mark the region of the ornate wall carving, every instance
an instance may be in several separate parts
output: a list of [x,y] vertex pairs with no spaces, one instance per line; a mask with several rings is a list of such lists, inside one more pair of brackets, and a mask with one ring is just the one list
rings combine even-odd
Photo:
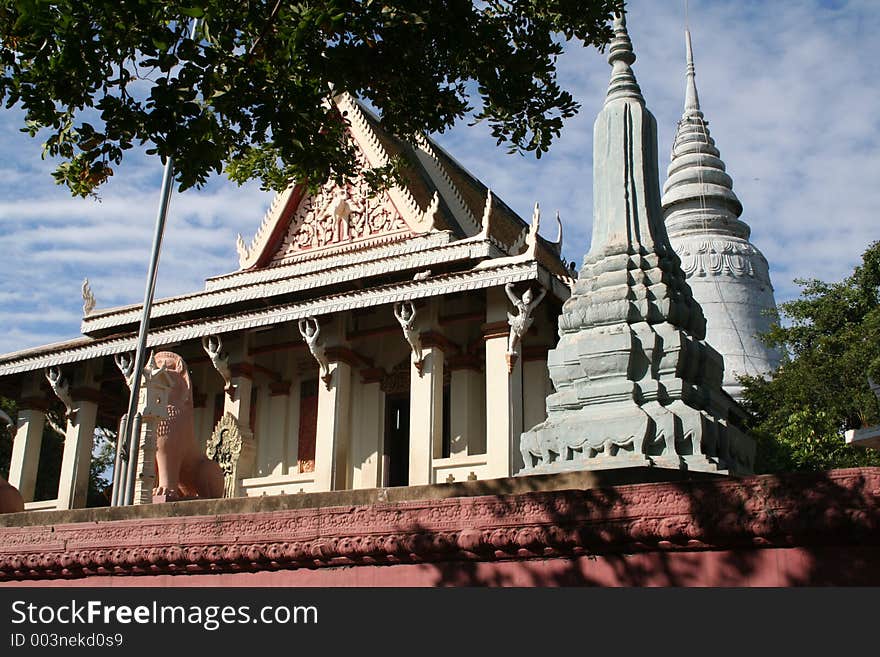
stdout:
[[301,508],[270,512],[148,518],[48,526],[0,527],[0,580],[73,578],[95,575],[183,574],[334,566],[456,561],[493,561],[604,554],[622,554],[808,546],[877,545],[880,533],[880,467],[822,473],[618,486],[604,489],[531,492],[526,494],[428,500],[358,506]]
[[770,287],[769,268],[766,259],[753,245],[746,241],[735,241],[731,238],[714,240],[699,236],[694,237],[679,237],[672,244],[681,261],[681,266],[687,277],[724,276],[753,278]]
[[[405,222],[384,192],[371,196],[368,182],[361,176],[355,182],[341,188],[331,181],[324,185],[318,194],[306,196],[300,204],[279,250],[273,258],[274,262],[282,261],[306,252],[317,250],[333,245],[359,241],[397,233],[411,234]],[[359,151],[358,163],[367,170],[370,165]]]

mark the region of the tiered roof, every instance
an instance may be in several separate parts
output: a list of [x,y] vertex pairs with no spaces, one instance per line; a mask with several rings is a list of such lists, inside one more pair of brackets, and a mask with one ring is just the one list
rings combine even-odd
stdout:
[[[335,100],[350,122],[350,134],[363,167],[377,167],[400,155],[408,164],[404,184],[373,195],[362,178],[342,188],[330,182],[314,194],[303,184],[293,184],[277,195],[251,242],[238,237],[239,270],[207,279],[203,291],[156,300],[152,307],[148,346],[160,346],[213,334],[255,328],[330,313],[528,280],[539,280],[558,300],[569,297],[570,274],[560,257],[561,245],[537,237],[536,226],[530,226],[428,137],[420,136],[408,143],[385,132],[378,118],[347,94]],[[0,376],[134,350],[141,303],[90,312],[82,321],[82,338],[0,356]]]

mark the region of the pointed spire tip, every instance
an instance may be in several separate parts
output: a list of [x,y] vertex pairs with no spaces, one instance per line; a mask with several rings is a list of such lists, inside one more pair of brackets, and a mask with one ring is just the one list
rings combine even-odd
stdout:
[[686,46],[686,74],[687,82],[685,104],[685,115],[700,113],[700,104],[695,79],[695,68],[691,36],[689,28],[685,28]]

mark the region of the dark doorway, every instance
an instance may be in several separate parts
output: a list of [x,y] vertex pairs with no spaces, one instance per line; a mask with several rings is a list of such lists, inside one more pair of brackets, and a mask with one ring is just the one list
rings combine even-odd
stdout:
[[315,472],[315,456],[318,402],[317,380],[302,381],[300,397],[300,414],[298,432],[298,460],[299,472]]
[[385,464],[387,464],[385,478],[385,486],[408,486],[409,466],[410,402],[408,393],[388,395],[386,399]]

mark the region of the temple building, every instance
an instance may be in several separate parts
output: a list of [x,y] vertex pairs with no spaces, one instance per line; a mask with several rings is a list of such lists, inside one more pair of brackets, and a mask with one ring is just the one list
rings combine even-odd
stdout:
[[[374,194],[363,176],[343,187],[328,183],[316,193],[294,184],[277,196],[251,242],[238,238],[239,270],[208,279],[203,291],[157,300],[152,307],[148,349],[176,353],[187,364],[196,440],[223,465],[227,496],[250,496],[454,482],[510,476],[522,467],[517,446],[522,429],[542,420],[549,386],[545,354],[556,343],[556,318],[570,293],[571,273],[561,257],[561,223],[554,243],[539,236],[539,208],[528,224],[427,137],[406,144],[384,131],[377,118],[350,96],[340,95],[336,103],[350,122],[350,131],[362,168],[378,167],[401,155],[409,163],[405,183]],[[84,507],[95,425],[116,429],[125,410],[141,305],[99,309],[85,284],[82,338],[0,356],[0,392],[18,401],[18,417],[9,482],[21,491],[27,510]],[[57,498],[35,501],[34,489],[48,405],[63,404],[66,427]],[[238,442],[232,463],[218,456],[232,434]],[[154,475],[142,466],[138,485],[149,491]]]
[[758,336],[768,330],[777,317],[768,264],[762,253],[749,241],[750,227],[740,219],[743,208],[732,188],[733,183],[708,128],[708,123],[701,109],[695,81],[695,70],[690,31],[686,30],[687,73],[685,109],[677,128],[662,199],[664,217],[670,241],[680,260],[694,297],[702,307],[707,323],[707,340],[723,356],[725,365],[723,388],[736,399],[741,399],[742,387],[737,378],[742,375],[761,376],[772,372],[779,363],[779,354],[764,344]]
[[[749,228],[698,103],[689,35],[686,109],[678,131],[665,190],[661,195],[657,124],[635,76],[636,53],[622,13],[615,16],[607,56],[611,77],[594,125],[592,241],[577,273],[563,261],[561,222],[541,237],[539,209],[525,222],[430,139],[396,140],[370,111],[347,94],[335,97],[363,170],[402,160],[408,163],[402,183],[377,193],[364,176],[315,190],[295,183],[277,196],[252,240],[237,239],[239,270],[207,279],[204,290],[156,301],[152,307],[147,367],[134,364],[141,305],[98,309],[87,282],[83,284],[82,338],[0,356],[0,394],[17,400],[17,418],[8,485],[0,476],[0,586],[31,586],[177,587],[446,586],[836,586],[880,584],[880,467],[739,478],[754,472],[755,442],[746,432],[735,374],[768,372],[776,360],[755,338],[775,306],[766,261],[749,240]],[[118,449],[111,508],[85,508],[94,432],[123,425],[130,395],[138,403],[123,476]],[[45,424],[64,435],[60,472],[39,463]],[[848,434],[852,444],[880,447],[880,426]]]
[[[427,136],[403,142],[384,130],[378,118],[347,93],[335,98],[363,171],[401,159],[407,163],[403,183],[374,191],[364,174],[342,185],[331,182],[316,190],[294,183],[276,197],[252,240],[237,239],[239,270],[209,278],[203,291],[158,300],[152,306],[147,347],[153,352],[141,396],[140,453],[124,476],[138,488],[124,499],[140,503],[191,496],[179,462],[169,484],[167,467],[169,426],[185,427],[186,451],[222,474],[223,496],[240,497],[438,484],[567,471],[638,467],[740,474],[752,472],[755,445],[744,433],[737,375],[770,372],[777,359],[756,337],[768,327],[775,306],[766,260],[751,243],[740,205],[699,106],[689,32],[687,36],[687,95],[661,204],[656,125],[632,70],[636,57],[621,14],[609,52],[611,79],[594,131],[594,206],[592,243],[577,277],[562,258],[562,225],[557,215],[554,242],[541,237],[539,206],[526,223]],[[0,356],[0,393],[17,400],[18,414],[9,478],[29,511],[85,507],[95,427],[121,427],[132,382],[141,305],[98,309],[87,281],[83,286],[82,338]],[[62,412],[64,444],[55,498],[34,499],[43,432],[51,405]]]

